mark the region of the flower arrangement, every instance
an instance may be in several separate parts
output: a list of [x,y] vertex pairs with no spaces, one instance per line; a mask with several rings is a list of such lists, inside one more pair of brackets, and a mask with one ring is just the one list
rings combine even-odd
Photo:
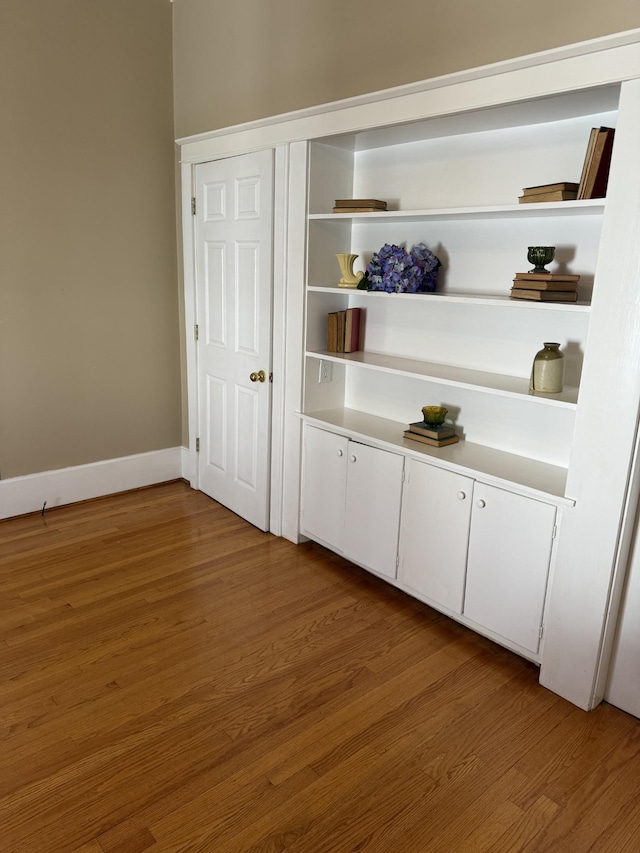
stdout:
[[393,244],[385,244],[379,251],[374,253],[363,278],[358,286],[361,289],[405,293],[430,292],[436,289],[437,272],[442,263],[423,243],[419,243],[408,252],[403,248]]

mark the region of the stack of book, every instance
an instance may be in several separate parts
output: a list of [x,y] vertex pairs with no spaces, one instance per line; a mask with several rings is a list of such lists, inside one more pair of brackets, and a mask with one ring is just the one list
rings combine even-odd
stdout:
[[387,202],[374,199],[336,199],[333,213],[356,213],[379,212],[387,210]]
[[511,291],[511,298],[550,302],[577,302],[577,287],[580,276],[571,274],[533,273],[517,273]]
[[439,447],[457,443],[459,438],[452,426],[444,424],[439,426],[432,426],[420,421],[408,425],[408,429],[404,431],[404,437],[424,443],[432,446]]
[[343,311],[331,312],[327,315],[327,352],[334,353],[348,353],[358,351],[360,347],[360,330],[361,308],[349,308]]
[[553,202],[555,201],[574,200],[578,199],[579,184],[570,182],[561,182],[551,184],[529,187],[523,189],[523,195],[519,196],[519,203]]
[[578,193],[578,199],[602,198],[606,195],[615,129],[607,127],[598,127],[591,130],[580,181]]

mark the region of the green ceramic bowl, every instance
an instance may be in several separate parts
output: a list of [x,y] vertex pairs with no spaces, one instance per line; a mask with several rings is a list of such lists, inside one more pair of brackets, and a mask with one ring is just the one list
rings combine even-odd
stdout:
[[446,416],[448,412],[447,408],[440,406],[426,406],[422,408],[424,422],[430,426],[438,426],[444,423]]

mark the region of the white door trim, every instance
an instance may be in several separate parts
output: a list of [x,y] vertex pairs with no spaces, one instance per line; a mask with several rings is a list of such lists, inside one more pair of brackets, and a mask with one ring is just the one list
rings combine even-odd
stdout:
[[286,347],[287,329],[285,316],[286,296],[288,291],[287,264],[288,229],[289,219],[288,210],[289,158],[288,146],[280,145],[275,148],[274,171],[273,263],[272,324],[272,365],[273,377],[271,411],[271,433],[270,532],[277,536],[282,536],[282,511],[285,397],[286,373]]
[[196,311],[195,246],[195,220],[192,213],[191,200],[195,195],[195,165],[182,163],[181,168],[181,194],[184,292],[183,297],[187,392],[188,434],[188,447],[187,451],[190,475],[189,482],[194,489],[199,489],[199,476],[196,452],[196,440],[199,421],[197,371],[197,350],[195,337]]

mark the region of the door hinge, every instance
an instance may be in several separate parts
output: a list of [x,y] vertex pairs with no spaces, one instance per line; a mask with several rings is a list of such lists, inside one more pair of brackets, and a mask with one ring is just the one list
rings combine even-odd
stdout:
[[406,474],[405,470],[403,469],[402,473],[401,482],[403,483],[405,482]]
[[195,449],[197,453],[200,452],[200,437],[196,438]]
[[196,197],[192,197],[191,200],[191,211],[192,215],[196,215]]
[[557,525],[555,525],[553,526],[552,535],[552,539],[555,539],[557,535]]
[[194,337],[195,341],[198,341],[199,337],[199,326],[198,324],[194,324]]
[[543,635],[544,626],[542,625],[541,624],[539,631],[539,640],[541,640]]

